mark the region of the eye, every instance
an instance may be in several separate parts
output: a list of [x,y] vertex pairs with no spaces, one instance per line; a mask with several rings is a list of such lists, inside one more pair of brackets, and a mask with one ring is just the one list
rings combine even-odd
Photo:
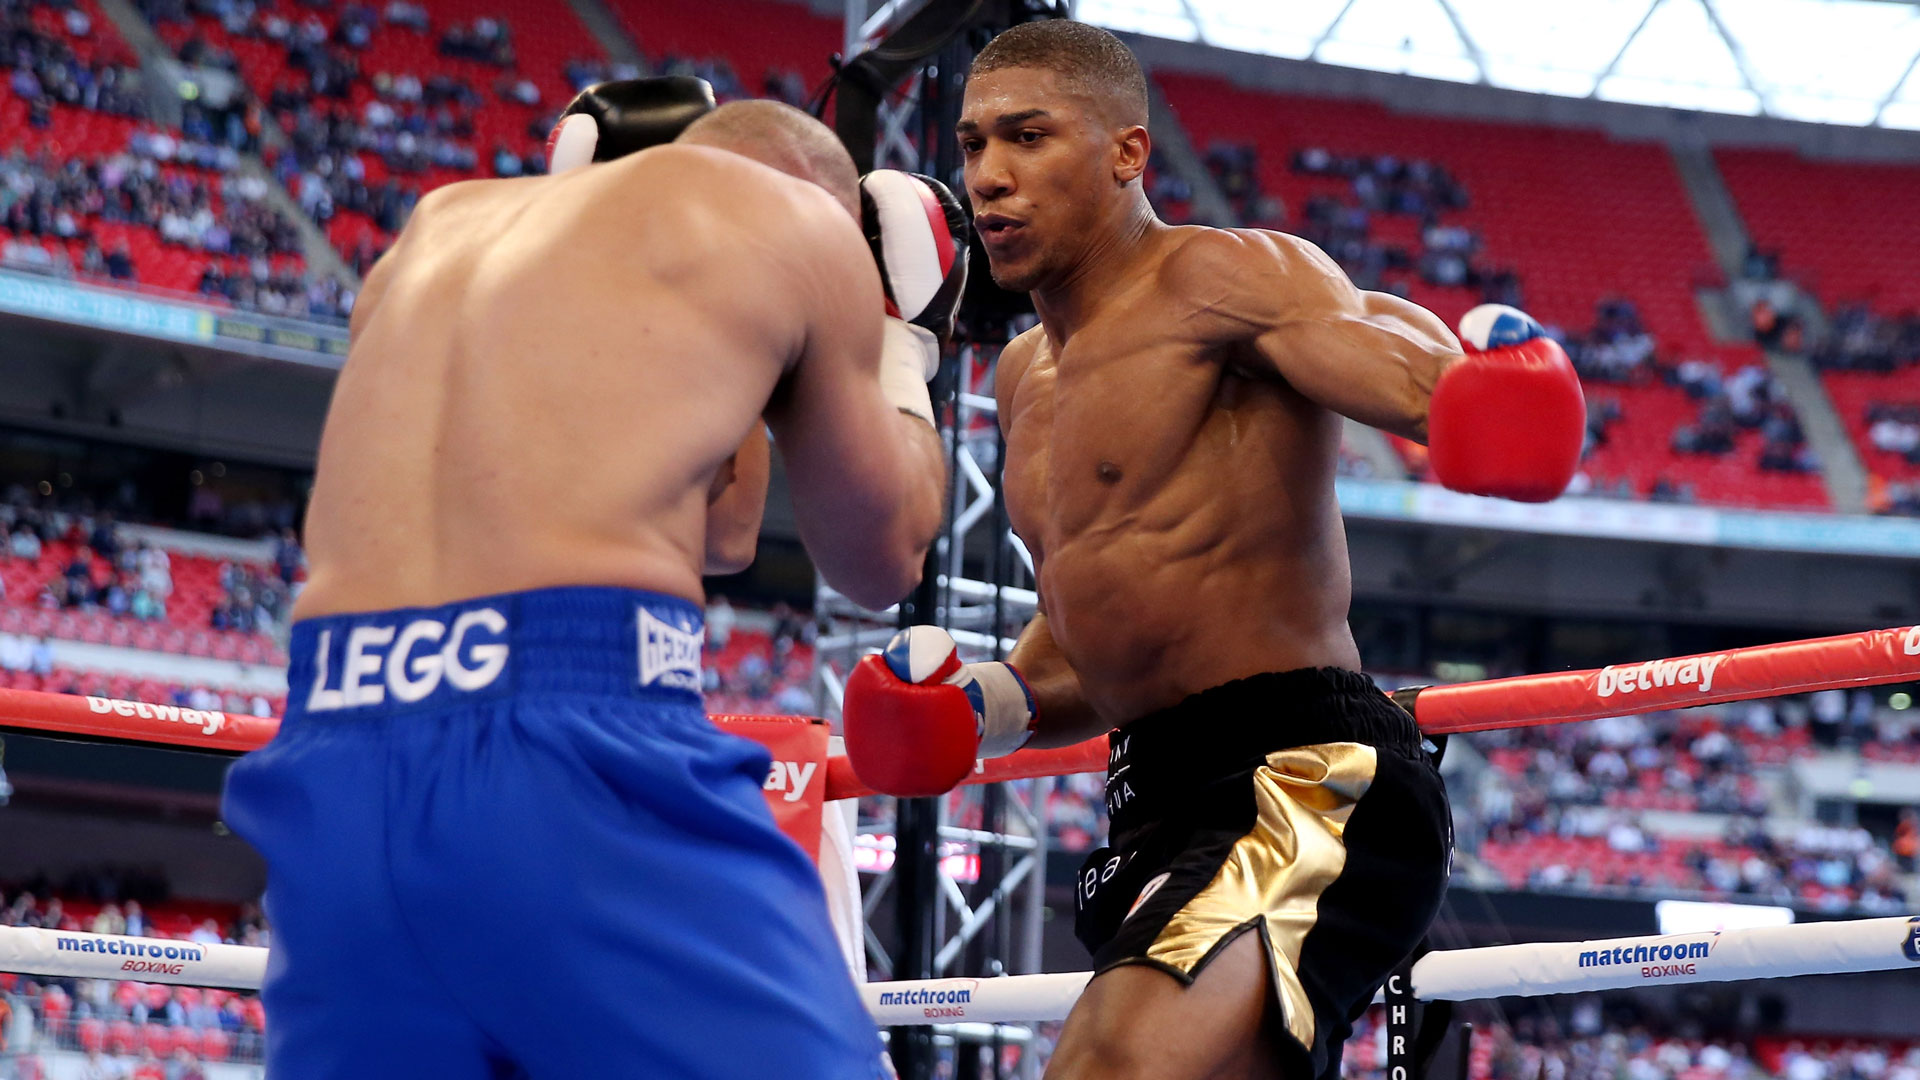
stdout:
[[964,138],[960,140],[960,147],[963,153],[969,154],[978,153],[982,147],[983,141],[977,138]]
[[1024,144],[1030,144],[1038,142],[1045,137],[1045,133],[1037,130],[1028,129],[1018,132],[1015,138],[1017,142]]

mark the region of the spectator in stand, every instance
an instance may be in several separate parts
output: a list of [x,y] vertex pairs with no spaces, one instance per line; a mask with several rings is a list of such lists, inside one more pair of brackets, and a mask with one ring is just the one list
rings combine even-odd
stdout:
[[716,595],[709,602],[705,615],[708,643],[714,651],[725,651],[737,620],[737,616],[733,607],[724,595]]
[[149,929],[144,912],[137,900],[128,900],[125,905],[124,912],[125,933],[131,936],[147,936]]
[[63,576],[66,582],[68,594],[74,606],[88,601],[92,593],[93,553],[86,545],[75,548],[72,558],[63,571]]
[[201,1067],[197,1056],[184,1047],[175,1050],[173,1067],[169,1072],[167,1080],[206,1080],[206,1075]]
[[86,1059],[78,1075],[79,1080],[126,1080],[127,1074],[118,1063],[108,1058],[98,1048],[87,1052]]
[[168,1080],[165,1068],[150,1047],[141,1049],[139,1062],[131,1072],[131,1080]]
[[101,907],[89,928],[92,933],[118,935],[126,933],[126,920],[117,904],[107,903]]
[[37,532],[31,527],[14,528],[9,539],[10,552],[14,558],[34,562],[40,558],[43,543]]
[[1867,407],[1865,416],[1869,424],[1868,439],[1876,449],[1899,455],[1910,462],[1920,463],[1920,405],[1905,403],[1898,404],[1875,402]]
[[126,244],[123,242],[116,245],[112,252],[105,258],[109,277],[114,280],[133,281],[137,277],[130,252]]
[[291,587],[304,566],[305,556],[293,529],[283,529],[275,540],[273,562],[282,583]]
[[44,678],[52,674],[54,661],[49,640],[43,636],[35,639],[32,651],[30,666],[32,671],[37,675]]
[[1690,504],[1696,502],[1696,496],[1691,484],[1677,483],[1663,475],[1656,478],[1648,493],[1648,502]]
[[0,669],[17,672],[28,671],[32,667],[33,648],[26,638],[16,634],[0,632]]

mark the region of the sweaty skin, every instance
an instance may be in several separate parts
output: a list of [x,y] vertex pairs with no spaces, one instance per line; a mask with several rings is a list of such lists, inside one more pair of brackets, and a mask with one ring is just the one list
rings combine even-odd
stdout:
[[849,210],[820,188],[736,154],[706,147],[666,146],[559,176],[451,184],[424,198],[396,246],[376,265],[353,315],[351,353],[339,379],[322,441],[305,536],[311,575],[295,609],[296,617],[439,604],[489,594],[568,584],[624,585],[702,600],[701,572],[737,570],[749,560],[765,489],[764,415],[787,459],[802,536],[824,575],[863,602],[883,607],[910,589],[941,511],[941,445],[926,423],[901,415],[883,398],[877,377],[883,303],[877,270]]
[[1042,321],[1003,351],[995,381],[1008,448],[1005,481],[1011,522],[1034,556],[1042,609],[1009,658],[1035,689],[1040,724],[1033,746],[1064,745],[1102,733],[1206,688],[1256,673],[1312,666],[1360,667],[1349,626],[1350,566],[1333,484],[1342,415],[1421,441],[1432,387],[1459,352],[1457,340],[1432,313],[1389,295],[1362,292],[1315,246],[1282,233],[1166,226],[1153,217],[1137,182],[1148,152],[1146,132],[1109,137],[1094,102],[1050,71],[1014,67],[977,76],[968,84],[961,127],[967,181],[996,280],[1031,289]]

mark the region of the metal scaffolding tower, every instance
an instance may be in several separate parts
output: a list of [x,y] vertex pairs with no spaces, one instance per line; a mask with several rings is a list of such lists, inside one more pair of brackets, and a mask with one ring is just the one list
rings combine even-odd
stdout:
[[[982,977],[1039,971],[1046,871],[1046,806],[1053,779],[964,787],[941,799],[864,800],[856,840],[869,867],[864,893],[870,970],[876,978]],[[837,722],[845,677],[860,657],[881,647],[903,624],[932,623],[949,629],[967,660],[999,659],[1037,608],[1031,556],[1010,530],[999,480],[1004,448],[990,383],[1000,347],[1013,328],[998,317],[962,311],[971,337],[951,352],[932,388],[952,475],[947,525],[930,552],[922,584],[908,601],[881,613],[860,608],[822,583],[816,593],[815,692],[823,715]],[[1064,8],[1023,0],[886,0],[847,0],[847,46],[836,79],[834,125],[862,170],[885,166],[927,173],[963,193],[954,131],[967,65],[993,33],[1032,18],[1064,14]],[[1005,1075],[1009,1057],[1001,1046],[1021,1046],[1012,1073],[1037,1078],[1037,1062],[1023,1050],[1031,1032],[1018,1026],[955,1025],[893,1029],[888,1043],[903,1080],[928,1080],[943,1049],[954,1047],[957,1078]],[[985,276],[985,261],[976,246],[974,274]]]

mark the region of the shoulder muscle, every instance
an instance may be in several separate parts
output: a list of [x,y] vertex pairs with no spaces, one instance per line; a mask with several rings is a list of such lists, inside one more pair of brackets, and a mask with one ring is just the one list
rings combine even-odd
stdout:
[[1338,265],[1314,244],[1293,235],[1263,230],[1209,228],[1198,230],[1169,255],[1161,270],[1163,288],[1190,304],[1192,312],[1221,334],[1258,334],[1288,322],[1314,318],[1355,303],[1358,292]]
[[994,380],[997,409],[1003,432],[1007,427],[1010,419],[1012,403],[1021,380],[1034,359],[1044,330],[1037,324],[1012,339],[1003,347],[996,361]]

